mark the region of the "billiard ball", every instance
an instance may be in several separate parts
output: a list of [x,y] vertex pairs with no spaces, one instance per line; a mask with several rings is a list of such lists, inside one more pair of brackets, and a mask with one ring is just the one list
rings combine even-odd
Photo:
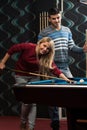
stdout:
[[78,82],[83,83],[84,81],[84,79],[80,79],[80,81]]

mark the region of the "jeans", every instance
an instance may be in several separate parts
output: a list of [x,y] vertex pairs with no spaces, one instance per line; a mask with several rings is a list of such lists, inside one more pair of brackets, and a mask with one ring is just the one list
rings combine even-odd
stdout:
[[26,104],[22,103],[21,112],[21,124],[27,124],[28,122],[28,127],[33,130],[35,125],[36,115],[36,104]]
[[63,67],[65,68],[61,67],[58,67],[66,77],[71,78],[73,78],[73,76],[69,68],[70,67]]
[[49,115],[52,120],[52,121],[59,120],[58,107],[50,106],[48,108]]
[[[22,101],[21,112],[21,124],[27,124],[28,122],[28,126],[30,129],[34,129],[36,117],[36,104],[24,104]],[[16,81],[16,83],[26,83],[29,81],[27,80],[34,81],[38,79],[36,78],[30,78],[32,77],[28,78],[30,77],[20,76],[14,76]]]
[[63,74],[69,78],[72,78],[73,76],[69,68],[68,63],[62,63],[55,61],[55,63],[60,70],[61,70]]

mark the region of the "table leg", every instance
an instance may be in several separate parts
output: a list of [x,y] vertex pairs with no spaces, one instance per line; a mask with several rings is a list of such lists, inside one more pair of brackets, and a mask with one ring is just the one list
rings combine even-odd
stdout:
[[74,112],[74,110],[70,108],[67,108],[66,110],[67,114],[67,118],[68,130],[76,130],[76,118]]

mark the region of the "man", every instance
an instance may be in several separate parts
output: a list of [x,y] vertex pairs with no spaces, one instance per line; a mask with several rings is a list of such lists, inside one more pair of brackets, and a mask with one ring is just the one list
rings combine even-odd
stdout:
[[[70,50],[81,54],[85,52],[87,52],[87,46],[85,43],[83,47],[79,47],[76,45],[75,44],[72,38],[72,34],[69,28],[62,25],[61,24],[61,14],[59,10],[60,9],[55,8],[51,8],[50,10],[49,8],[48,14],[49,26],[44,29],[39,33],[38,38],[39,39],[43,38],[41,37],[45,37],[47,36],[53,39],[53,40],[55,44],[55,55],[54,60],[59,69],[68,77],[71,78],[73,77],[70,71],[68,63],[69,58],[68,51]],[[58,111],[57,107],[53,107],[49,109],[50,113],[49,113],[51,117],[52,121],[51,127],[52,125],[53,130],[58,130],[59,128],[59,122]]]

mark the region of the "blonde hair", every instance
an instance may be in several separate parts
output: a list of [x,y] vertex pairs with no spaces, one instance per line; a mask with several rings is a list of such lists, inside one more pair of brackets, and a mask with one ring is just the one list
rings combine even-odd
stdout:
[[[36,49],[37,57],[37,58],[39,62],[40,68],[39,69],[39,73],[45,75],[49,75],[50,73],[50,69],[53,69],[52,64],[54,57],[55,52],[54,51],[54,43],[52,39],[48,37],[46,37],[42,38],[41,40],[39,40],[37,44],[38,44]],[[41,43],[45,43],[43,42],[48,42],[49,44],[49,52],[47,54],[43,55],[42,54],[39,58],[39,53],[38,55],[39,51],[39,46]]]

